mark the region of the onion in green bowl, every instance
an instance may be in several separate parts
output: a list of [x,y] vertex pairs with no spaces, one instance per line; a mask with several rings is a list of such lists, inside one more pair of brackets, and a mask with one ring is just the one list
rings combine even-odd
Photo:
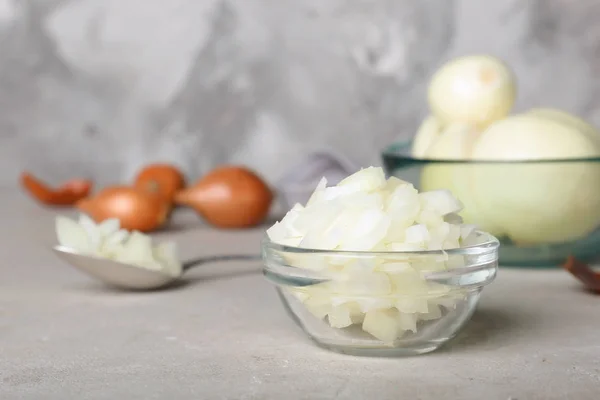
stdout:
[[[467,223],[472,223],[500,238],[502,244],[499,255],[501,264],[517,266],[554,266],[564,262],[570,253],[585,261],[600,255],[600,162],[600,157],[590,157],[574,159],[535,160],[525,161],[496,161],[415,158],[411,154],[412,141],[390,145],[384,150],[382,156],[387,173],[412,183],[420,190],[449,189],[465,206],[461,215]],[[546,207],[537,203],[524,203],[522,199],[529,196],[553,203],[553,207]],[[519,214],[519,218],[510,218],[509,213]],[[507,233],[513,232],[512,239]],[[504,220],[502,215],[510,219]],[[534,237],[530,241],[528,235]]]
[[[520,114],[508,115],[515,101],[517,85],[513,74],[504,62],[490,55],[472,55],[451,60],[442,66],[431,78],[428,91],[430,113],[419,129],[412,145],[406,144],[413,151],[397,155],[393,146],[385,151],[384,158],[389,173],[394,173],[399,166],[419,165],[419,176],[411,180],[423,190],[449,189],[466,205],[462,214],[466,222],[474,224],[518,248],[532,248],[543,251],[542,259],[564,262],[564,252],[573,251],[574,243],[579,244],[595,232],[600,224],[600,132],[587,122],[564,111],[550,108],[536,108]],[[500,251],[500,261],[507,261]],[[559,252],[556,246],[562,246]]]
[[544,162],[554,160],[572,160],[593,158],[600,155],[600,145],[590,135],[561,122],[531,114],[523,114],[507,118],[495,123],[482,133],[472,150],[471,159],[493,161],[522,161],[530,163],[519,168],[512,168],[497,164],[475,169],[469,178],[472,183],[471,195],[482,211],[482,220],[501,226],[504,232],[497,232],[507,236],[516,243],[532,244],[557,243],[575,240],[592,232],[600,223],[600,166],[595,163],[577,162]]
[[[446,188],[455,193],[466,205],[467,214],[462,216],[470,223],[476,223],[486,230],[498,236],[508,236],[514,243],[531,244],[558,243],[577,239],[592,232],[600,223],[600,166],[583,162],[557,163],[546,161],[586,159],[600,154],[600,143],[595,138],[570,124],[530,113],[508,117],[492,124],[482,132],[476,132],[473,128],[465,127],[458,129],[450,127],[426,151],[427,158],[439,160],[456,159],[485,162],[487,164],[474,168],[457,165],[427,166],[421,178],[421,185],[427,190]],[[517,168],[511,167],[512,162],[523,163]]]

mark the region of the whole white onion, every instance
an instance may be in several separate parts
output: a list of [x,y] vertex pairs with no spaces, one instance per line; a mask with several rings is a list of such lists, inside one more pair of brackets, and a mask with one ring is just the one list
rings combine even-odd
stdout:
[[515,160],[540,160],[533,163],[521,163],[479,164],[470,174],[472,200],[481,214],[478,221],[482,227],[499,226],[501,231],[517,243],[528,244],[560,242],[573,240],[588,234],[600,224],[600,164],[588,162],[542,162],[544,160],[593,157],[600,155],[600,143],[571,125],[529,114],[522,114],[494,123],[481,136],[473,148],[472,159],[508,161]]
[[472,148],[478,137],[479,133],[472,125],[457,123],[448,125],[429,147],[424,156],[428,159],[457,160],[464,160],[469,158]]
[[[447,188],[459,199],[463,202],[464,206],[461,215],[467,224],[479,224],[481,217],[481,211],[475,202],[472,193],[473,183],[471,177],[476,165],[465,163],[458,163],[454,164],[444,163],[437,164],[433,163],[424,166],[421,176],[421,190],[426,191],[443,189]],[[471,156],[472,147],[478,138],[479,132],[469,125],[461,124],[451,124],[429,148],[425,155],[426,159],[455,160],[468,160]],[[488,221],[482,228],[493,234],[502,234],[502,230]]]
[[473,147],[471,158],[475,160],[542,160],[593,157],[599,154],[600,146],[584,132],[572,126],[550,119],[530,114],[519,114],[494,123],[482,133]]
[[416,158],[425,158],[426,153],[432,143],[433,143],[437,140],[441,133],[441,125],[437,119],[433,116],[428,116],[422,123],[418,130],[413,142],[412,151],[412,156]]
[[508,115],[514,103],[516,95],[516,85],[512,73],[504,63],[493,57],[485,55],[474,55],[455,59],[442,66],[433,76],[429,85],[428,98],[431,111],[444,125],[454,122],[466,123],[481,127],[485,126]]
[[421,178],[422,190],[449,189],[466,205],[461,215],[467,223],[475,224],[497,236],[509,236],[513,241],[525,244],[549,243],[573,240],[586,235],[600,225],[600,164],[592,162],[552,161],[600,156],[600,131],[577,116],[552,108],[535,108],[522,115],[508,116],[516,95],[516,85],[512,73],[504,63],[493,57],[485,55],[475,55],[455,59],[442,66],[431,79],[428,96],[432,115],[422,125],[415,140],[413,155],[417,158],[492,162],[433,163],[424,167]]
[[574,115],[561,110],[550,108],[535,108],[528,111],[527,113],[539,117],[556,121],[557,122],[565,124],[583,132],[595,140],[600,141],[600,132],[593,126],[582,119]]

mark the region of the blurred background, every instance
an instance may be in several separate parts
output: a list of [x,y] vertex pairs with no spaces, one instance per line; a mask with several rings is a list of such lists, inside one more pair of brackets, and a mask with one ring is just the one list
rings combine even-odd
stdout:
[[600,124],[600,24],[600,2],[594,0],[67,0],[0,0],[0,185],[13,185],[24,168],[55,184],[75,176],[91,177],[100,185],[131,179],[140,166],[157,161],[172,162],[194,179],[221,162],[244,163],[274,182],[311,152],[334,150],[358,165],[380,164],[379,149],[395,140],[412,136],[426,113],[426,86],[429,76],[448,58],[471,53],[488,53],[504,59],[515,71],[519,84],[517,110],[538,105],[560,107]]

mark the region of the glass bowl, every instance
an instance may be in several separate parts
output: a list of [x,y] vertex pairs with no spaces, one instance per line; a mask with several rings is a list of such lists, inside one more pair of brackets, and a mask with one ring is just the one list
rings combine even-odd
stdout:
[[[523,161],[477,161],[416,159],[411,156],[412,141],[392,145],[383,150],[382,157],[386,173],[412,183],[418,190],[448,189],[466,205],[462,214],[466,222],[477,224],[480,228],[497,236],[500,241],[499,261],[502,266],[525,267],[555,267],[564,263],[569,255],[589,262],[600,254],[600,184],[594,177],[600,175],[600,159],[575,159]],[[587,233],[568,240],[557,239],[553,240],[517,241],[491,226],[482,223],[482,215],[488,215],[500,207],[512,210],[519,215],[524,227],[528,227],[529,235],[535,235],[536,230],[547,232],[564,232],[573,217],[588,225]],[[523,201],[522,191],[512,190],[511,183],[516,179],[527,183],[527,190],[535,191],[537,195],[565,197],[565,185],[576,184],[581,188],[581,180],[586,180],[585,190],[574,199],[578,204],[575,209],[569,201],[565,201],[550,213],[546,213]],[[485,204],[480,201],[476,203],[470,193],[467,198],[463,194],[471,190],[474,185],[485,185],[487,193]],[[556,171],[556,165],[560,165],[560,177],[543,171]]]
[[360,252],[307,249],[276,244],[267,239],[262,243],[263,272],[267,279],[274,284],[286,310],[291,317],[313,341],[325,348],[345,354],[373,356],[409,356],[433,351],[455,336],[467,322],[474,311],[483,287],[492,282],[496,276],[499,242],[493,235],[477,231],[472,245],[457,249],[433,251],[405,252]]

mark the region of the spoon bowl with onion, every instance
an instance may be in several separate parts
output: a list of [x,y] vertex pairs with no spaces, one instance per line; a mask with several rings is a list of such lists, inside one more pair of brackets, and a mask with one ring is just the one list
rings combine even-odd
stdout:
[[58,257],[72,266],[90,276],[107,284],[121,289],[136,290],[152,290],[166,287],[180,279],[187,270],[197,266],[215,262],[232,261],[260,261],[260,255],[238,255],[240,254],[208,256],[188,261],[183,263],[181,275],[175,276],[160,270],[154,270],[97,256],[82,254],[66,246],[57,245],[53,247],[53,251]]

